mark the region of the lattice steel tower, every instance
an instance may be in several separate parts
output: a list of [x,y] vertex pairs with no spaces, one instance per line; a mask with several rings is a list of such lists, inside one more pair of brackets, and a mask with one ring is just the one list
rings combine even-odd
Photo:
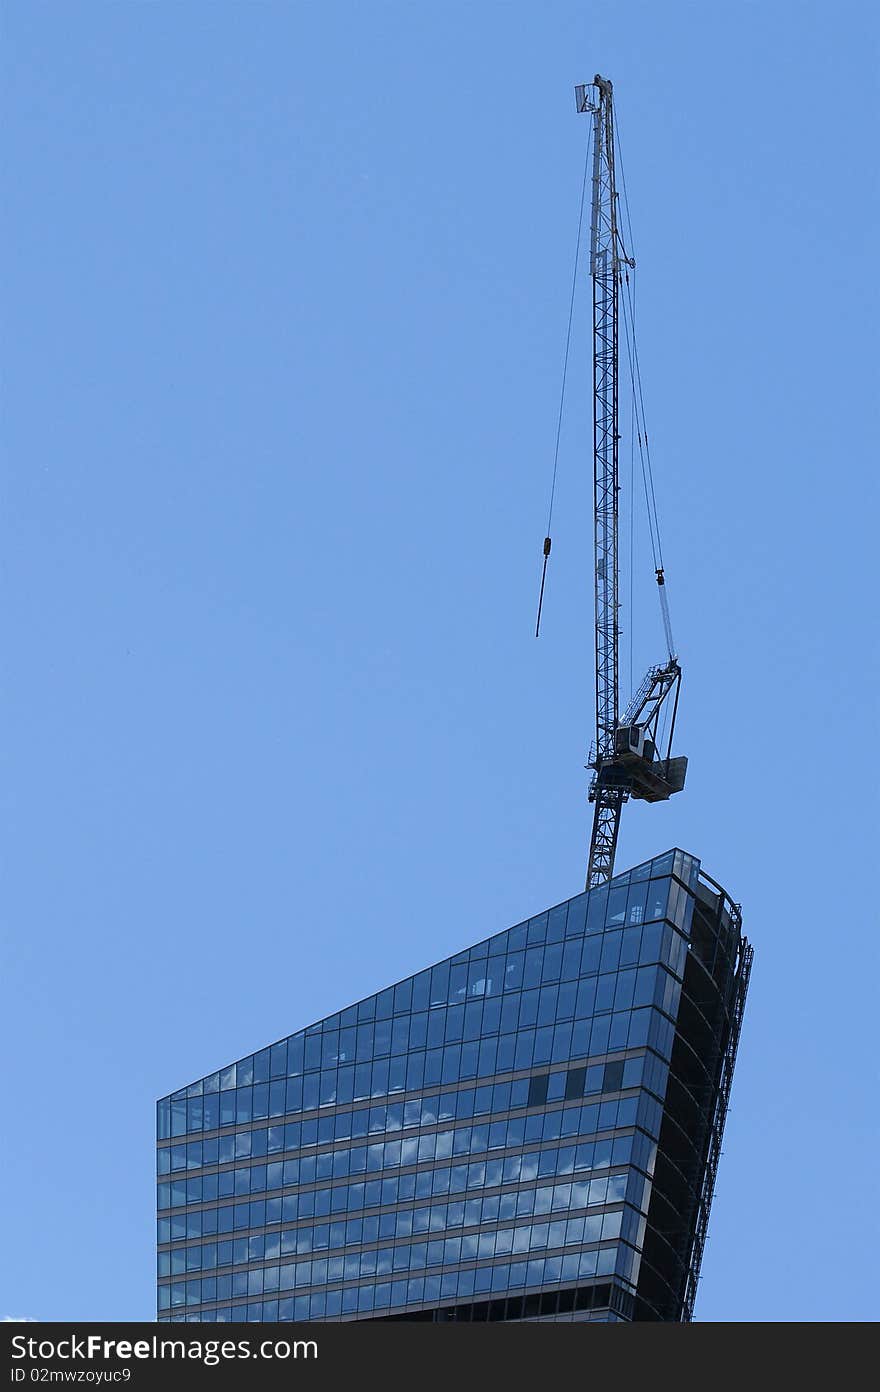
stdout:
[[[596,717],[596,730],[589,765],[594,770],[589,795],[595,806],[586,887],[590,889],[612,878],[622,805],[631,796],[649,801],[664,800],[684,786],[687,759],[670,757],[682,670],[673,651],[662,561],[655,566],[668,649],[668,661],[648,673],[621,721],[619,703],[619,574],[618,529],[619,465],[619,299],[623,274],[635,264],[624,245],[619,226],[615,163],[615,130],[611,83],[597,75],[592,83],[576,87],[578,111],[592,114],[593,126],[590,268],[593,310],[593,436]],[[670,692],[674,692],[673,714],[665,757],[658,755],[658,723],[662,706]],[[630,371],[637,372],[631,348]]]

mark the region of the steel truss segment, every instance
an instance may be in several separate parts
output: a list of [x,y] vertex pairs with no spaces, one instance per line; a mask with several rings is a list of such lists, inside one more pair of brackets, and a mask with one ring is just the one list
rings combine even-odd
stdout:
[[593,112],[593,186],[591,228],[591,273],[593,285],[594,525],[596,708],[596,746],[600,755],[612,755],[619,708],[618,643],[618,278],[616,250],[613,126],[610,85],[597,83],[599,98]]
[[601,886],[612,878],[620,820],[621,808],[628,795],[627,790],[620,788],[600,788],[596,790],[594,818],[586,886],[588,890]]
[[[708,1226],[709,1214],[713,1197],[745,1005],[753,958],[753,947],[742,935],[739,906],[726,904],[739,939],[739,947],[729,1003],[726,1036],[722,1042],[718,1086],[713,1096],[711,1115],[707,1117],[709,1140],[700,1193],[697,1199],[695,1233],[688,1260],[688,1272],[684,1297],[679,1317],[684,1323],[692,1320]],[[721,898],[719,913],[725,901]]]
[[[578,110],[592,113],[593,141],[590,267],[593,291],[593,424],[594,593],[596,692],[595,767],[600,770],[602,758],[613,759],[619,717],[618,470],[618,298],[619,276],[611,85],[597,76],[592,86],[577,89]],[[595,803],[586,887],[590,889],[612,878],[622,805],[628,795],[626,788],[602,787],[600,778],[590,791]]]
[[[681,678],[681,670],[676,659],[671,659],[667,664],[651,668],[630,703],[621,722],[623,726],[639,725],[658,744],[659,717],[661,709],[668,696],[674,691],[676,705]],[[674,714],[673,721],[669,731],[667,759],[670,755],[674,730]]]
[[672,644],[667,612],[663,609],[671,658],[665,667],[652,669],[630,706],[624,724],[639,725],[639,760],[650,741],[650,762],[657,751],[660,710],[671,692],[675,698],[666,753],[666,788],[656,770],[649,778],[631,757],[618,758],[618,732],[621,727],[619,679],[619,294],[624,268],[633,265],[620,236],[615,167],[615,134],[611,83],[597,75],[592,82],[576,88],[577,109],[592,116],[592,186],[590,239],[590,272],[592,287],[594,592],[595,734],[589,764],[596,772],[588,794],[595,805],[588,869],[588,887],[612,878],[622,804],[631,795],[656,801],[683,787],[684,765],[676,771],[677,787],[669,781],[672,743],[681,671],[671,654]]

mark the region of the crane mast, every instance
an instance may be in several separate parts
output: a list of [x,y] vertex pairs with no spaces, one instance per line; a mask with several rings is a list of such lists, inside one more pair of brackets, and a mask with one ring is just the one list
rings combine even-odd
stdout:
[[[590,264],[592,285],[594,577],[595,585],[595,739],[588,764],[594,771],[589,794],[594,810],[587,876],[587,889],[604,884],[612,877],[623,803],[632,796],[650,801],[664,800],[683,787],[687,760],[671,758],[671,746],[681,673],[672,645],[662,564],[656,572],[669,650],[668,663],[650,670],[621,722],[619,695],[619,557],[618,553],[619,439],[619,290],[623,267],[635,266],[623,245],[618,224],[612,83],[597,75],[592,83],[576,87],[577,110],[592,115],[593,137]],[[673,719],[665,759],[658,757],[660,711],[669,693],[675,692]]]
[[[613,756],[619,706],[618,414],[619,376],[619,248],[614,152],[612,84],[597,76],[594,83],[595,100],[581,109],[593,109],[593,151],[590,256],[593,302],[593,441],[596,715],[594,759]],[[628,794],[623,787],[601,786],[595,790],[594,821],[587,881],[588,887],[605,882],[612,874],[622,806]]]

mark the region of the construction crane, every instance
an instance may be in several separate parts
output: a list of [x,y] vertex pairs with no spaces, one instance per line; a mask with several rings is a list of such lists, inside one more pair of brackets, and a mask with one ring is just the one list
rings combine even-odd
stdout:
[[[592,286],[594,574],[595,584],[595,736],[587,765],[593,772],[588,794],[594,808],[586,888],[601,886],[612,878],[623,803],[631,797],[649,802],[664,801],[684,787],[688,759],[671,755],[681,682],[681,669],[674,649],[644,413],[630,277],[635,264],[624,243],[619,224],[615,161],[615,128],[611,82],[597,75],[592,83],[576,86],[577,111],[592,114],[592,185],[590,239],[590,275]],[[619,326],[620,290],[625,281],[624,312],[634,419],[642,465],[657,586],[667,647],[667,662],[651,667],[621,718],[619,696],[619,383],[620,379]],[[550,534],[581,237],[579,225],[547,530],[545,539],[536,635],[539,631],[551,541]],[[672,716],[666,738],[664,725],[670,699]],[[585,167],[581,209],[582,224],[587,176]]]
[[[606,883],[612,877],[623,804],[631,797],[651,802],[665,800],[684,787],[687,759],[670,755],[681,682],[681,670],[673,645],[662,558],[655,571],[668,650],[668,661],[650,669],[621,719],[619,703],[619,561],[618,536],[619,462],[619,296],[623,278],[635,264],[625,247],[619,227],[615,161],[615,128],[611,82],[597,75],[592,83],[576,87],[577,110],[592,115],[592,190],[590,236],[590,273],[593,295],[593,439],[596,716],[595,737],[587,766],[593,770],[588,797],[595,807],[587,873],[587,889]],[[660,747],[660,713],[671,697],[672,715],[664,754]],[[635,368],[630,347],[630,368]]]

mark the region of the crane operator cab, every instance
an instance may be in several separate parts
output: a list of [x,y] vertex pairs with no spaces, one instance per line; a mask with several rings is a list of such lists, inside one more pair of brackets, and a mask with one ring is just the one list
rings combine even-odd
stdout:
[[650,760],[654,758],[654,742],[648,738],[645,728],[637,724],[629,726],[620,726],[615,732],[615,751],[616,755],[630,754]]
[[684,789],[688,758],[682,756],[667,759],[657,758],[655,744],[644,725],[619,726],[615,732],[615,748],[614,763],[625,772],[632,797],[652,802],[668,799],[673,794]]

